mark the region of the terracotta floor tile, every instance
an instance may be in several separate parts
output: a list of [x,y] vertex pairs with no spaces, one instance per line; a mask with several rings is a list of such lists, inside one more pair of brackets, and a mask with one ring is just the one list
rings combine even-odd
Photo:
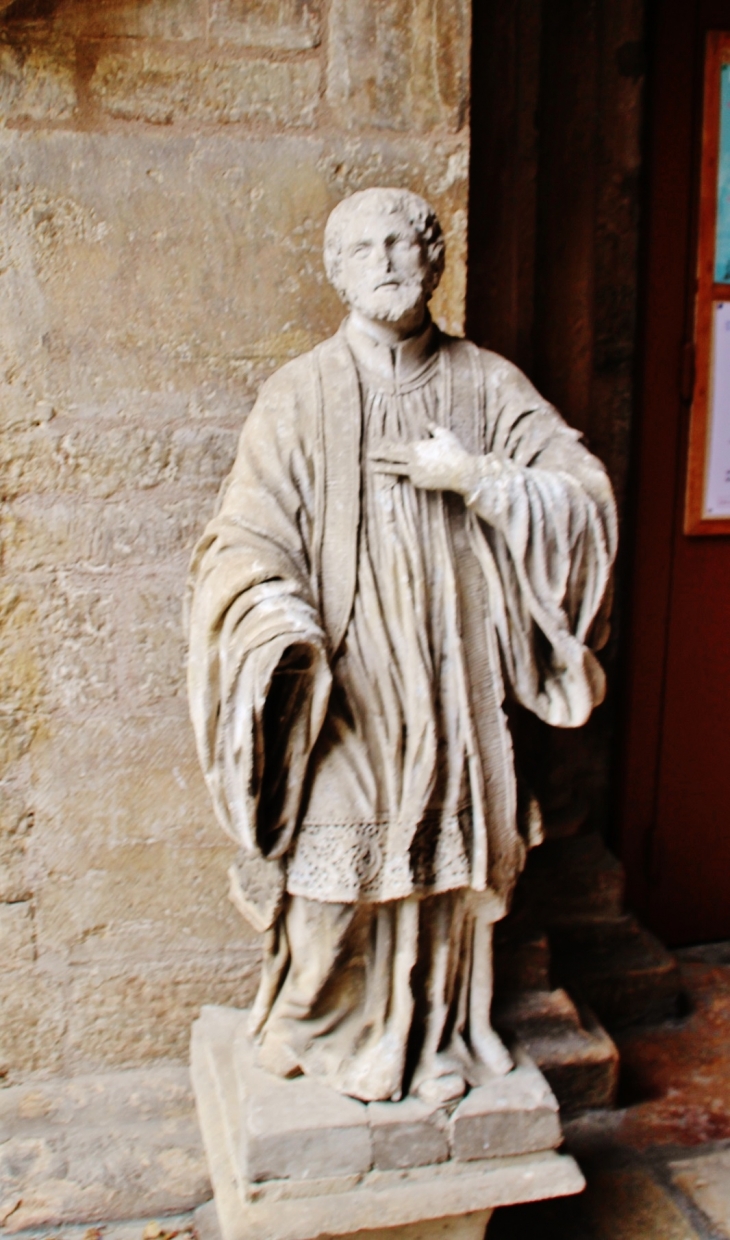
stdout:
[[628,1105],[615,1135],[620,1143],[640,1150],[659,1145],[692,1146],[730,1138],[730,964],[709,964],[702,961],[683,960],[681,970],[691,1009],[686,1017],[655,1027],[628,1030],[616,1037],[620,1052],[623,1101]]
[[730,1237],[730,1148],[671,1162],[670,1169],[674,1183],[701,1209],[722,1236]]

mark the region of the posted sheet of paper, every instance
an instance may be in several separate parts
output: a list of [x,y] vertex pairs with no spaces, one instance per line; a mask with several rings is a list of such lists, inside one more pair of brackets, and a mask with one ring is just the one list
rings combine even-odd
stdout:
[[713,308],[712,371],[710,390],[709,433],[709,456],[706,481],[705,512],[709,518],[730,517],[730,302],[715,302]]

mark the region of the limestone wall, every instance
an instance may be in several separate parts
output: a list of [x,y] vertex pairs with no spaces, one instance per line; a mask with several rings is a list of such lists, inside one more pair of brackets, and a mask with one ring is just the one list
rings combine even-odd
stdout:
[[194,754],[186,710],[180,602],[190,548],[208,516],[258,385],[276,366],[333,331],[342,311],[324,279],[319,251],[326,212],[347,192],[376,182],[410,185],[436,202],[449,237],[448,275],[435,308],[442,325],[458,332],[463,318],[468,139],[469,0],[16,0],[0,14],[0,494],[2,501],[2,575],[0,583],[0,1074],[7,1082],[32,1072],[65,1072],[186,1055],[190,1022],[202,1001],[245,1002],[256,979],[257,945],[224,898],[231,848],[213,820]]

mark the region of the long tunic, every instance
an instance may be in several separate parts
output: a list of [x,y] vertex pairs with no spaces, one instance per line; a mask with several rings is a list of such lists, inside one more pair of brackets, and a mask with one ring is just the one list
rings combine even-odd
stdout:
[[[489,1034],[489,986],[484,982],[490,923],[505,912],[526,851],[519,829],[510,737],[502,706],[506,693],[557,726],[580,726],[604,694],[603,674],[592,652],[603,643],[616,531],[612,494],[604,470],[518,371],[503,359],[429,329],[391,352],[347,323],[338,336],[271,377],[244,428],[237,461],[193,561],[189,677],[191,711],[202,764],[222,826],[242,844],[281,866],[287,893],[281,913],[266,938],[264,969],[253,1018],[269,1068],[310,1072],[361,1098],[397,1097],[407,1084],[454,1070],[473,1083],[480,1078],[480,1040]],[[407,480],[378,474],[368,459],[379,442],[423,439],[430,422],[448,426],[484,464],[481,481],[467,498],[420,491]],[[502,463],[496,477],[487,452]]]
[[328,712],[312,757],[312,784],[287,865],[287,891],[311,898],[341,902],[393,900],[417,892],[438,892],[470,885],[471,794],[466,755],[473,749],[471,709],[464,687],[466,673],[460,645],[452,549],[440,495],[416,489],[409,481],[378,472],[369,460],[380,444],[426,439],[429,425],[444,423],[443,377],[430,326],[423,335],[391,351],[348,324],[347,339],[357,364],[363,402],[362,509],[354,605],[341,650],[332,668],[333,683]]

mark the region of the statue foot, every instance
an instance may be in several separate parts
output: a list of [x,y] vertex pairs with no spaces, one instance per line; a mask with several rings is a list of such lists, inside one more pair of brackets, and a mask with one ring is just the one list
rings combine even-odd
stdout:
[[287,1044],[274,1036],[265,1036],[258,1050],[258,1062],[260,1067],[272,1074],[284,1078],[291,1078],[302,1074],[302,1069],[295,1054]]
[[479,1060],[494,1076],[506,1076],[514,1067],[514,1063],[508,1051],[497,1034],[492,1029],[480,1034],[474,1045],[474,1050]]
[[457,1073],[449,1073],[442,1076],[425,1080],[418,1085],[416,1092],[419,1098],[424,1102],[431,1105],[442,1105],[463,1096],[466,1088],[464,1078]]

